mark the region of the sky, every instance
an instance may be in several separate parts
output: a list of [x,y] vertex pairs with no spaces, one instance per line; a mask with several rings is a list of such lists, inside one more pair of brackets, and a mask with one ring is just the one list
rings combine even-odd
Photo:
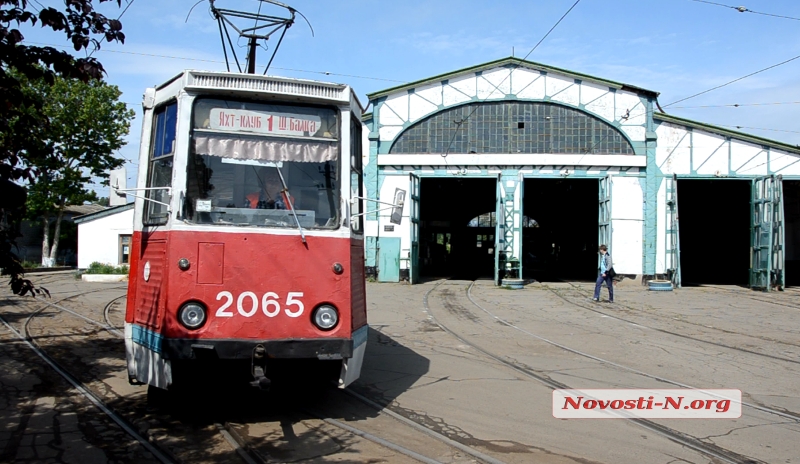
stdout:
[[[308,17],[314,33],[300,17],[287,33],[271,67],[270,74],[351,84],[366,106],[368,93],[513,55],[529,60],[657,91],[662,106],[800,55],[800,0],[725,0],[713,3],[745,7],[757,13],[742,13],[732,8],[694,0],[582,0],[534,51],[535,46],[576,0],[481,1],[457,0],[282,0]],[[210,15],[208,0],[134,0],[122,17],[125,44],[104,42],[94,56],[104,64],[108,82],[121,88],[123,101],[137,112],[125,145],[118,155],[127,160],[129,187],[135,184],[141,124],[141,100],[144,89],[161,83],[185,69],[226,70],[217,23]],[[667,113],[730,128],[788,143],[800,145],[800,59],[788,63],[711,92],[664,108]],[[69,51],[65,36],[37,27],[20,29],[28,43],[54,45]],[[216,7],[258,11],[259,0],[216,0]],[[109,17],[118,17],[130,0],[122,0],[122,9],[113,2],[105,2],[97,8]],[[277,37],[268,43],[269,50],[259,49],[258,70],[262,73]],[[287,11],[264,3],[262,13],[284,16]],[[30,5],[63,5],[58,0],[37,0]],[[244,55],[246,41],[241,39],[237,53]],[[99,196],[108,196],[108,188],[96,187]]]

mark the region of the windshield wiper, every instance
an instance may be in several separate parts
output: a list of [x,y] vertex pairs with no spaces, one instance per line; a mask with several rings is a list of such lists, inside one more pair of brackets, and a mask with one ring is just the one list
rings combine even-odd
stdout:
[[290,209],[295,220],[300,233],[301,239],[303,243],[307,246],[306,240],[302,226],[301,226],[292,201],[293,197],[292,197],[284,178],[280,169],[276,165],[276,169],[278,173],[283,187],[283,191],[286,197],[285,199]]

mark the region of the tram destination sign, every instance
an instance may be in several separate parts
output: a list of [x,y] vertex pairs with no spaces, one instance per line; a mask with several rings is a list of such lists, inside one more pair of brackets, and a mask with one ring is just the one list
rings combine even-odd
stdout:
[[209,120],[210,128],[216,130],[276,135],[303,136],[314,136],[321,127],[321,118],[315,115],[269,112],[221,108],[214,108],[210,110]]

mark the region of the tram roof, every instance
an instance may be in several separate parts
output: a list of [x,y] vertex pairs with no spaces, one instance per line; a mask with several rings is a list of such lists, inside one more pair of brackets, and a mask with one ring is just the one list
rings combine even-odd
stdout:
[[[335,98],[330,96],[316,95],[312,93],[314,88],[324,88],[340,90],[343,94],[349,90],[349,95],[342,95],[341,100],[354,99],[362,109],[364,108],[353,88],[346,84],[315,80],[281,76],[240,73],[221,71],[212,71],[187,69],[155,87],[156,91],[163,89],[185,76],[190,76],[185,85],[189,87],[204,87],[210,89],[219,89],[249,91],[262,91],[280,93],[287,93],[283,91],[278,91],[271,89],[266,85],[260,88],[246,85],[241,85],[240,80],[244,80],[252,82],[296,84],[304,86],[307,91],[305,96],[316,97]],[[203,78],[217,78],[228,80],[211,83],[202,81]],[[305,93],[301,90],[296,92],[300,94]]]

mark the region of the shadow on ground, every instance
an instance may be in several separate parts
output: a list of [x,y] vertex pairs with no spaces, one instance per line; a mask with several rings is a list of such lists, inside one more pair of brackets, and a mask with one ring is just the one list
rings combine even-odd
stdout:
[[[333,379],[338,377],[339,366],[317,362],[278,363],[268,368],[267,376],[273,379],[272,388],[267,393],[250,386],[249,361],[235,366],[235,370],[195,368],[183,372],[183,382],[166,395],[157,390],[157,394],[144,395],[147,387],[133,388],[134,394],[117,395],[118,387],[104,396],[104,400],[141,430],[163,430],[178,447],[193,448],[200,446],[206,441],[218,439],[215,424],[227,424],[250,442],[255,450],[271,459],[290,461],[331,458],[341,462],[342,457],[358,462],[368,462],[365,456],[353,456],[359,452],[350,445],[360,439],[333,427],[308,419],[334,419],[342,421],[356,421],[378,416],[378,410],[357,400],[334,386]],[[124,346],[122,340],[102,336],[103,329],[87,330],[83,333],[89,338],[76,338],[43,334],[35,340],[67,370],[84,383],[91,384],[96,391],[99,380],[108,386],[125,382],[127,374],[124,370]],[[380,405],[387,405],[429,371],[429,360],[384,334],[370,328],[362,375],[370,371],[370,381],[358,381],[351,388],[364,394]]]

